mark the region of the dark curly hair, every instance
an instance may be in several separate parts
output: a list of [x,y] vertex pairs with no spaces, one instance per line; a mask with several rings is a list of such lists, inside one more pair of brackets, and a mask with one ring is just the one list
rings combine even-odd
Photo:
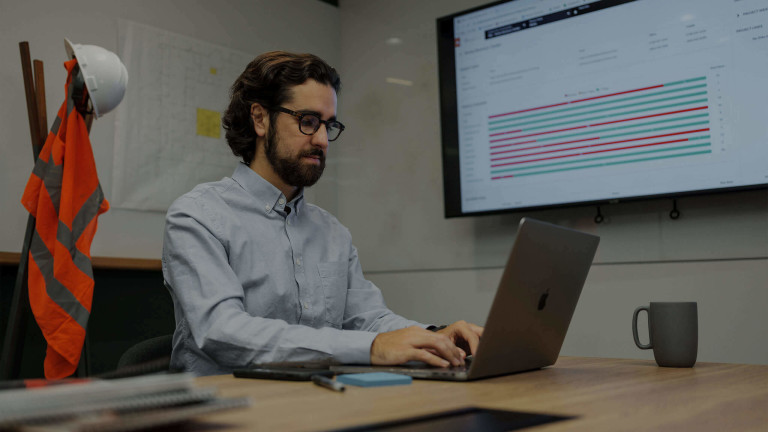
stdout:
[[[244,72],[237,78],[230,91],[230,103],[222,118],[223,127],[226,131],[226,139],[234,155],[241,157],[246,164],[250,164],[255,156],[256,135],[251,115],[251,105],[256,102],[267,108],[280,106],[289,99],[291,87],[302,84],[311,79],[323,84],[329,85],[338,93],[341,85],[339,76],[335,69],[317,56],[310,54],[298,54],[281,51],[273,51],[262,54],[249,63]],[[270,112],[270,122],[274,123],[277,112]]]

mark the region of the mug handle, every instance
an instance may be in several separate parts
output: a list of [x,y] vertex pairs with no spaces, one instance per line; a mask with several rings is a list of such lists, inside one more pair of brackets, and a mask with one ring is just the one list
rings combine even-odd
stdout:
[[633,316],[632,328],[633,332],[634,341],[638,348],[643,349],[652,349],[652,342],[649,336],[649,343],[646,345],[641,344],[639,338],[637,328],[637,319],[640,311],[645,310],[648,316],[650,322],[649,306],[642,306],[635,309]]

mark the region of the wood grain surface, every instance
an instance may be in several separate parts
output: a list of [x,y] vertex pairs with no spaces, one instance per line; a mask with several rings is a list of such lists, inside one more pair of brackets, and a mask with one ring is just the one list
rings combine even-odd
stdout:
[[472,406],[519,411],[576,416],[576,419],[539,426],[535,431],[614,431],[618,430],[723,431],[768,431],[768,366],[712,363],[698,363],[693,369],[659,368],[653,361],[620,359],[561,357],[554,366],[536,371],[465,383],[458,383],[418,380],[407,386],[364,388],[348,386],[346,392],[338,393],[304,382],[238,379],[228,375],[198,378],[199,385],[219,387],[221,396],[247,396],[253,400],[250,408],[202,417],[196,426],[208,428],[210,423],[229,426],[228,430],[246,430],[295,431],[326,430],[410,417]]

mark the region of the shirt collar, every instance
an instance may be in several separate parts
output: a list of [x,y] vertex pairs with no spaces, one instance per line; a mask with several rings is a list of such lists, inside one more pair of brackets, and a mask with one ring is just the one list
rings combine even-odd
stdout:
[[301,212],[304,204],[303,193],[303,188],[299,189],[298,193],[290,203],[287,200],[286,196],[276,187],[266,180],[244,163],[239,163],[231,178],[235,181],[256,199],[260,208],[266,215],[276,210],[283,212],[286,206],[290,206],[297,214]]

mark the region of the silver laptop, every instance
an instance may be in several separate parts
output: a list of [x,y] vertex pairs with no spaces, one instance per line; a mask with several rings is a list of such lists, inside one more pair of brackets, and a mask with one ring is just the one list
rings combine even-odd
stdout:
[[465,381],[537,369],[554,364],[558,356],[599,242],[598,236],[523,217],[515,241],[494,299],[477,352],[464,367],[438,368],[421,363],[411,362],[401,366],[335,365],[330,369],[338,373],[352,373],[382,371],[409,375],[415,378],[460,381]]

